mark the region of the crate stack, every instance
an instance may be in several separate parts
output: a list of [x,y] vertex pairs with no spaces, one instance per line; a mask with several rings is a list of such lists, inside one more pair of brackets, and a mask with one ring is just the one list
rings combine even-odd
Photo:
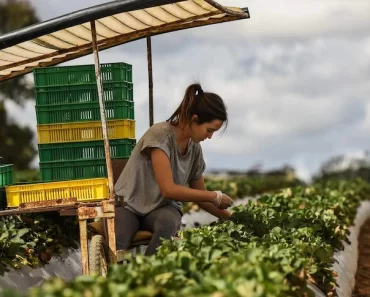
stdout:
[[13,164],[2,164],[2,157],[0,157],[0,210],[1,210],[5,209],[7,205],[6,200],[6,196],[5,187],[9,185],[12,185],[14,181],[14,175]]
[[[66,181],[107,177],[104,143],[102,131],[100,109],[94,65],[35,68],[34,72],[38,145],[41,180],[45,182],[60,181]],[[108,135],[110,142],[111,159],[122,159],[129,158],[136,143],[132,74],[132,66],[125,63],[112,63],[108,64],[101,64],[101,71]]]

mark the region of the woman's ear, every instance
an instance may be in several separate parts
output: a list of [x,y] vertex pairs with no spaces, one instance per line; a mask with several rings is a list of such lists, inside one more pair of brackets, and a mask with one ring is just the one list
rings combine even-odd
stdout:
[[191,122],[198,122],[198,117],[195,113],[191,118]]

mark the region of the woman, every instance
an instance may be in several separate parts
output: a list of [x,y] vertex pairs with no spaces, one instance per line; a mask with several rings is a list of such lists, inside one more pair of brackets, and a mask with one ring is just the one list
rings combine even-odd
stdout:
[[211,138],[214,132],[218,131],[227,120],[227,112],[222,99],[217,94],[204,92],[199,84],[192,84],[187,88],[182,102],[172,116],[165,122],[158,123],[149,128],[136,145],[125,167],[115,185],[116,195],[123,196],[127,206],[116,208],[116,237],[117,249],[127,249],[133,237],[138,230],[146,230],[154,233],[146,251],[146,255],[155,254],[158,247],[161,243],[161,238],[172,238],[180,228],[182,214],[181,210],[182,202],[194,202],[211,214],[219,218],[230,217],[230,212],[226,209],[231,206],[234,200],[219,191],[206,191],[203,176],[205,165],[200,142]]

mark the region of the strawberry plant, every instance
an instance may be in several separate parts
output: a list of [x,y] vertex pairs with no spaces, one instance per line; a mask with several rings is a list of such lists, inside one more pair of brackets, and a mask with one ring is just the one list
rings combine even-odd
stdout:
[[[336,296],[336,275],[332,268],[334,261],[333,254],[343,248],[343,241],[347,240],[349,226],[353,223],[360,202],[369,197],[370,185],[360,180],[319,183],[306,187],[297,187],[284,189],[272,194],[265,194],[255,201],[234,208],[230,219],[217,221],[209,225],[180,231],[180,240],[165,240],[155,256],[148,257],[127,255],[128,264],[110,266],[107,277],[83,276],[67,283],[58,278],[48,280],[39,288],[34,288],[25,295],[29,297],[89,296],[93,297],[110,296],[147,297],[151,296],[164,297],[184,296],[235,297],[254,296],[259,297],[314,296],[307,286],[308,281],[312,282],[328,296]],[[30,232],[23,231],[24,235],[10,232],[14,238],[25,238]]]
[[[292,180],[288,179],[282,176],[268,176],[260,175],[258,176],[232,177],[227,179],[214,177],[205,177],[205,182],[207,190],[220,190],[234,199],[243,198],[247,196],[254,196],[284,188],[297,186],[304,184],[299,180],[294,179]],[[198,211],[199,207],[194,203],[189,202],[184,204],[182,211],[185,213],[192,211]]]
[[48,263],[53,254],[57,255],[62,253],[62,247],[76,247],[76,242],[78,239],[78,231],[75,218],[69,218],[56,216],[53,212],[48,214],[38,215],[6,216],[0,218],[0,276],[10,269],[18,269],[24,266],[28,266],[35,268],[44,263]]

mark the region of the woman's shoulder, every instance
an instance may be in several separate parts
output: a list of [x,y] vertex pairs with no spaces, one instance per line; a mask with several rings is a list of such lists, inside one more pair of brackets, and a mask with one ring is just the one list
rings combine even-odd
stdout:
[[146,138],[150,138],[154,137],[158,139],[170,138],[172,135],[172,128],[168,122],[159,122],[154,124],[142,135]]
[[169,122],[164,121],[162,122],[154,123],[148,130],[148,131],[155,130],[166,131],[170,131],[171,127]]

